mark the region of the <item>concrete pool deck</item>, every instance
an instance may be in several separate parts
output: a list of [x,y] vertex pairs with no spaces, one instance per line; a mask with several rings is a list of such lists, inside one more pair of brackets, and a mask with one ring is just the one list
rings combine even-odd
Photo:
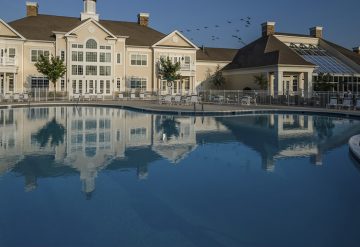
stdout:
[[131,101],[126,101],[66,101],[28,102],[4,102],[0,103],[0,108],[38,107],[45,106],[96,106],[113,107],[132,110],[136,111],[152,113],[191,116],[195,115],[199,116],[208,115],[206,116],[223,115],[236,115],[255,114],[278,113],[293,113],[312,114],[327,115],[350,118],[348,117],[360,118],[360,111],[341,109],[331,109],[311,107],[290,106],[272,105],[253,105],[249,106],[239,105],[197,104],[194,109],[194,105],[170,105],[162,104],[152,101]]

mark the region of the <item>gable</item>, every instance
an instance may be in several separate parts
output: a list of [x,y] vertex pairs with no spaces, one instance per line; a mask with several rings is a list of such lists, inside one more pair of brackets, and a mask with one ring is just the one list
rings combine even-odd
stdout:
[[17,38],[21,38],[18,34],[7,25],[6,24],[6,23],[1,20],[0,21],[0,37]]
[[159,41],[156,45],[157,46],[175,47],[190,48],[196,48],[196,47],[183,37],[179,34],[177,32],[173,32],[173,33],[167,36],[163,39]]
[[112,34],[99,24],[93,21],[86,21],[68,33],[67,35],[74,35],[77,37],[77,41],[79,42],[83,42],[89,39],[89,38],[93,38],[96,40],[104,40],[108,38],[115,38]]

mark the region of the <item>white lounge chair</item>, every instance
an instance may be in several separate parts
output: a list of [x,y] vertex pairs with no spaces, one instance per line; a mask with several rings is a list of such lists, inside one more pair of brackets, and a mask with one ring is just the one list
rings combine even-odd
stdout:
[[73,94],[73,101],[79,101],[80,99],[80,95],[78,94]]
[[19,102],[20,100],[20,95],[17,93],[13,95],[13,100]]
[[97,94],[96,96],[96,100],[104,100],[104,98],[103,94]]
[[23,94],[22,100],[27,102],[28,100],[29,102],[29,96],[26,92],[25,94]]
[[84,93],[83,100],[85,101],[86,100],[90,101],[90,94],[86,93],[85,95]]
[[246,96],[242,97],[240,102],[242,106],[243,105],[251,105],[251,97],[249,96]]
[[338,101],[336,97],[333,97],[331,98],[330,99],[329,105],[328,103],[326,106],[328,108],[334,107],[336,109],[338,106]]
[[164,102],[167,104],[172,104],[172,96],[168,95],[166,97],[165,95]]
[[345,98],[344,97],[343,102],[341,106],[342,108],[346,108],[351,109],[353,105],[352,101],[353,100],[349,98]]
[[135,100],[136,98],[136,94],[135,93],[131,93],[130,98],[131,100]]
[[140,93],[140,99],[143,100],[145,99],[145,94],[144,93]]
[[192,97],[191,95],[190,103],[195,104],[199,103],[198,98],[198,96],[194,95]]
[[119,93],[118,98],[120,100],[124,100],[124,94],[123,93]]
[[180,95],[176,95],[174,98],[174,103],[177,104],[181,104],[181,96]]
[[9,94],[5,94],[4,96],[4,100],[8,102],[11,101],[11,95]]

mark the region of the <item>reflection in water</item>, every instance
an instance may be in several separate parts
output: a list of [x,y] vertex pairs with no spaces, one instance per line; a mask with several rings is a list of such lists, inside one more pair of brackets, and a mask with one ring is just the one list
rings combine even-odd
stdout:
[[188,117],[161,116],[131,112],[118,109],[84,107],[80,108],[66,107],[50,108],[10,109],[0,111],[0,174],[5,174],[8,170],[25,177],[25,191],[34,191],[37,187],[37,180],[41,178],[62,176],[79,173],[83,191],[89,200],[96,187],[95,181],[99,172],[105,169],[136,169],[139,180],[148,178],[148,165],[154,161],[164,159],[174,164],[178,164],[183,160],[200,145],[236,142],[243,144],[256,151],[261,158],[262,168],[266,171],[273,171],[277,160],[285,159],[293,157],[309,157],[314,164],[321,166],[323,153],[347,143],[348,138],[360,131],[359,125],[354,125],[352,120],[343,120],[325,117],[294,115],[262,115],[214,118],[210,117],[196,119]]

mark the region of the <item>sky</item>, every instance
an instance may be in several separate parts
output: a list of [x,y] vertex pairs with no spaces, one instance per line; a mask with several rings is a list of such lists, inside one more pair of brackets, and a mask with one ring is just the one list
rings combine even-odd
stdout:
[[[261,36],[261,23],[268,21],[276,21],[276,31],[305,34],[309,34],[309,28],[315,26],[324,26],[324,38],[350,49],[360,46],[360,0],[296,0],[271,0],[188,0],[176,1],[166,0],[97,0],[97,11],[102,19],[128,21],[137,21],[137,13],[144,12],[150,13],[150,27],[167,34],[175,30],[183,31],[185,36],[199,46],[240,48]],[[37,0],[40,6],[39,13],[46,14],[78,17],[83,8],[82,0]],[[25,16],[25,0],[0,0],[0,18],[8,22]],[[242,19],[247,20],[250,16],[250,24],[248,28]],[[234,36],[240,37],[240,40]]]

